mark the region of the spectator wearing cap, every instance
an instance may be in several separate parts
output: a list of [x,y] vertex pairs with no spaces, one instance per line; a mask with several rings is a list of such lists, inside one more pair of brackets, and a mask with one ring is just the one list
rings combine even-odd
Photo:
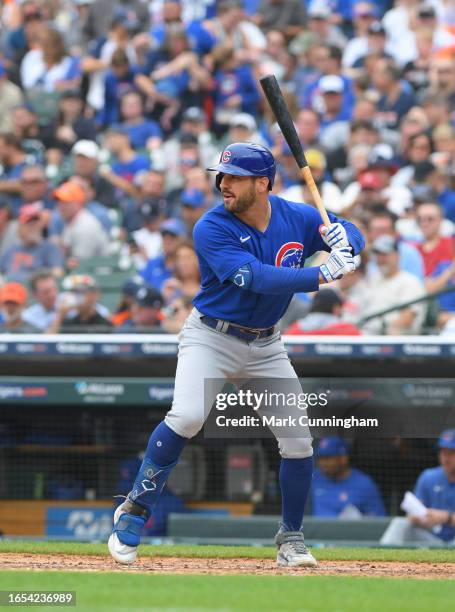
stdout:
[[[425,296],[425,289],[423,283],[415,276],[401,269],[400,264],[398,241],[393,237],[388,235],[378,236],[371,246],[371,253],[379,272],[372,276],[366,284],[360,311],[365,317],[419,298]],[[369,334],[376,334],[397,335],[419,333],[424,316],[425,308],[421,302],[402,309],[397,309],[384,316],[371,319],[362,326],[362,332]]]
[[325,288],[316,293],[311,303],[309,312],[305,317],[294,322],[285,332],[285,334],[294,335],[361,335],[360,331],[354,324],[343,321],[342,316],[343,300],[341,296],[336,290]]
[[64,259],[62,251],[56,244],[43,237],[43,206],[41,202],[21,206],[18,219],[19,223],[18,232],[19,242],[9,247],[3,255],[0,261],[0,271],[8,279],[26,283],[33,272],[41,268],[49,268],[55,276],[63,275]]
[[100,289],[95,279],[88,275],[75,274],[66,278],[62,284],[67,293],[62,295],[59,301],[55,318],[49,327],[48,332],[53,334],[60,333],[63,327],[68,326],[77,327],[78,333],[90,332],[92,327],[110,328],[112,325],[109,319],[109,313],[105,307],[98,303],[100,296]]
[[43,333],[52,325],[57,313],[57,304],[59,293],[57,282],[51,270],[41,269],[33,273],[30,279],[30,285],[35,303],[26,308],[22,317],[25,322],[35,326]]
[[204,192],[197,189],[187,189],[182,192],[180,200],[181,202],[181,216],[186,226],[187,234],[191,236],[195,224],[207,210],[207,206]]
[[176,297],[183,296],[194,298],[200,289],[200,274],[197,256],[192,241],[187,240],[181,242],[177,247],[175,257],[175,264],[172,277],[168,278],[162,285],[161,290],[165,303],[170,304]]
[[163,134],[159,125],[156,121],[145,118],[143,98],[139,92],[134,90],[124,93],[120,100],[120,124],[122,128],[128,135],[133,149],[147,149],[151,151],[160,147],[162,143]]
[[75,181],[67,181],[58,187],[54,192],[54,197],[57,202],[57,208],[65,224],[62,234],[52,238],[62,246],[67,257],[79,259],[84,259],[108,254],[109,248],[109,242],[108,237],[101,224],[95,216],[85,208],[86,200],[86,193],[83,187]]
[[119,303],[115,311],[110,318],[112,324],[116,327],[120,327],[131,319],[131,309],[134,298],[138,290],[142,287],[146,287],[146,284],[143,278],[139,274],[129,278],[123,283],[122,292]]
[[318,87],[323,101],[323,109],[320,113],[320,123],[321,127],[320,142],[329,149],[337,148],[335,147],[342,143],[332,141],[334,129],[340,130],[340,123],[344,134],[347,130],[347,123],[350,119],[352,110],[344,106],[344,83],[342,78],[337,75],[324,75],[319,81]]
[[0,194],[8,199],[12,207],[13,213],[17,214],[20,203],[20,175],[27,162],[27,157],[19,139],[14,135],[10,133],[0,134],[0,163],[3,167],[3,172],[0,176]]
[[21,63],[20,74],[22,86],[26,89],[36,88],[45,92],[62,91],[79,88],[82,74],[79,57],[72,57],[67,53],[63,37],[57,30],[46,26],[37,40],[34,48],[27,52]]
[[180,192],[184,187],[187,175],[190,170],[201,165],[201,153],[197,137],[191,133],[180,133],[180,143],[179,154],[174,163],[167,166],[167,187],[170,201],[174,202],[176,198],[180,196]]
[[54,121],[47,123],[42,132],[41,137],[43,143],[47,149],[56,149],[63,155],[69,155],[73,146],[78,140],[92,139],[96,132],[96,126],[93,120],[84,116],[84,103],[79,90],[68,90],[63,92],[59,100],[58,105],[57,114]]
[[351,38],[344,49],[343,54],[342,62],[345,69],[352,67],[358,59],[366,54],[368,50],[368,29],[371,24],[378,20],[379,14],[377,7],[373,2],[357,2],[353,8],[353,23],[355,36]]
[[139,207],[139,212],[142,222],[141,228],[132,232],[131,237],[137,250],[134,257],[135,265],[137,269],[143,269],[149,260],[158,257],[162,251],[162,237],[160,231],[161,223],[164,221],[166,209],[166,200],[163,198],[152,198],[141,203]]
[[237,113],[232,116],[229,122],[229,128],[227,136],[223,141],[227,144],[234,142],[252,142],[264,144],[262,137],[258,134],[256,121],[254,117],[248,113],[242,113]]
[[405,545],[411,543],[446,545],[455,545],[455,429],[449,429],[442,432],[438,440],[439,458],[439,466],[426,469],[420,474],[415,485],[414,494],[426,508],[426,513],[422,516],[409,514],[405,517],[397,517],[392,520],[381,539],[381,544],[395,546]]
[[0,197],[0,260],[5,252],[12,246],[19,242],[18,231],[18,221],[12,218],[12,214],[10,206],[6,199]]
[[316,451],[317,467],[313,475],[311,494],[311,501],[312,515],[319,517],[346,518],[358,518],[362,516],[385,516],[385,510],[381,494],[376,484],[370,476],[360,470],[350,466],[348,450],[344,440],[337,437],[327,437],[321,439]]
[[117,125],[109,129],[105,134],[105,146],[112,156],[112,160],[111,165],[103,165],[100,169],[101,175],[117,189],[126,194],[136,196],[136,190],[134,186],[134,179],[136,174],[150,169],[150,161],[145,155],[137,153],[132,147],[130,141],[128,133],[125,132],[123,128]]
[[[337,214],[342,208],[341,191],[337,185],[325,177],[326,169],[326,157],[322,151],[315,149],[308,149],[305,153],[306,158],[313,175],[314,180],[317,185],[327,209],[332,212]],[[301,180],[300,184],[291,186],[280,195],[286,199],[295,202],[304,202],[311,201],[311,194],[306,186],[305,181]]]
[[409,88],[405,88],[400,79],[400,73],[396,65],[392,60],[386,59],[380,59],[376,62],[372,77],[372,83],[374,88],[378,93],[380,97],[378,102],[376,119],[380,125],[387,127],[391,129],[396,129],[399,125],[403,116],[416,104],[416,99],[414,94]]
[[180,127],[176,134],[169,137],[163,144],[163,156],[166,161],[166,165],[168,172],[172,172],[174,165],[179,158],[181,145],[180,134],[190,134],[196,138],[199,148],[201,163],[203,167],[207,167],[211,165],[214,159],[219,152],[219,147],[215,141],[213,134],[210,130],[205,112],[197,106],[193,106],[188,108],[182,113]]
[[140,274],[147,284],[155,288],[160,291],[164,282],[172,276],[175,268],[176,251],[186,233],[184,224],[178,219],[172,218],[164,221],[160,226],[160,231],[162,238],[162,255],[150,260]]
[[307,10],[308,21],[307,26],[308,31],[316,34],[321,41],[329,45],[334,45],[342,49],[346,46],[347,40],[340,28],[332,22],[332,12],[328,3],[324,0],[313,0],[310,4]]
[[82,139],[75,143],[71,151],[72,159],[73,172],[76,177],[89,180],[92,182],[95,193],[95,200],[108,208],[116,208],[118,204],[114,185],[108,181],[98,171],[99,166],[100,152],[99,145],[94,141],[90,139]]
[[0,287],[0,333],[35,333],[39,330],[33,325],[24,321],[22,316],[28,297],[27,289],[22,284],[15,282],[9,282]]
[[163,306],[163,298],[157,290],[151,287],[139,287],[132,300],[131,311],[131,318],[122,325],[118,330],[122,332],[135,332],[146,331],[150,334],[150,331],[160,331],[162,316],[161,310]]
[[435,6],[432,2],[422,2],[416,11],[416,22],[414,28],[414,44],[416,47],[416,31],[421,28],[426,28],[434,33],[432,42],[433,51],[438,51],[447,48],[453,47],[455,44],[455,35],[446,27],[439,22]]
[[393,150],[389,145],[379,144],[372,148],[368,156],[368,167],[359,174],[358,180],[348,185],[343,193],[344,215],[352,213],[359,204],[361,208],[364,204],[362,191],[368,189],[375,190],[374,201],[384,205],[395,214],[400,217],[412,208],[412,195],[409,188],[391,185],[391,180],[397,168],[397,163],[394,156]]
[[374,21],[368,25],[366,39],[367,43],[365,52],[359,57],[355,61],[352,66],[353,69],[362,69],[366,65],[368,57],[374,57],[376,60],[380,58],[392,59],[391,54],[387,52],[387,40],[386,31],[380,21]]
[[13,131],[13,110],[22,103],[23,95],[20,88],[15,84],[9,80],[4,63],[0,61],[0,107],[2,110],[0,117],[0,133],[7,133]]
[[[383,209],[376,209],[374,213],[367,222],[367,233],[368,241],[371,245],[379,237],[385,235],[390,236],[398,240],[399,264],[401,269],[412,274],[422,281],[424,278],[424,266],[423,259],[418,249],[413,245],[401,239],[396,227],[397,217],[391,212],[384,207]],[[370,276],[378,272],[375,260],[370,260],[367,265],[368,276]]]

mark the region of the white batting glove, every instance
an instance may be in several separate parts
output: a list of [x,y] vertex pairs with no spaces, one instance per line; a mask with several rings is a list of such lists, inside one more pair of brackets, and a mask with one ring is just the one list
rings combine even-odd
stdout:
[[337,248],[341,248],[350,246],[346,231],[344,227],[341,223],[331,223],[328,227],[323,225],[320,229],[321,236],[326,245],[328,245],[332,249]]
[[329,283],[342,277],[352,272],[357,268],[350,247],[344,247],[344,248],[332,250],[328,259],[325,263],[320,266],[320,272],[324,279]]

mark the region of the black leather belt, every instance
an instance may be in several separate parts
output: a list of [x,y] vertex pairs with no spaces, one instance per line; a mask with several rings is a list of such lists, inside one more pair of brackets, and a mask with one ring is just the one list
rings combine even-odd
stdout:
[[204,324],[213,329],[222,333],[236,337],[247,342],[252,342],[252,341],[269,337],[275,333],[275,326],[264,329],[254,329],[240,326],[222,320],[209,317],[204,315],[200,319]]

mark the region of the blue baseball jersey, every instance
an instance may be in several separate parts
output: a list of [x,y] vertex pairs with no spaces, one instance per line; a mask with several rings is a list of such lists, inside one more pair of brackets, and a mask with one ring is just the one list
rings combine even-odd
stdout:
[[385,511],[381,495],[376,484],[368,475],[353,467],[348,477],[340,480],[335,480],[327,477],[318,469],[314,472],[311,492],[312,498],[312,515],[317,516],[336,517],[349,505],[355,506],[363,515],[378,516],[385,516]]
[[[427,508],[446,510],[451,512],[455,512],[455,482],[450,482],[443,468],[439,467],[431,468],[424,470],[420,475],[417,481],[414,492],[415,494]],[[455,528],[444,525],[439,533],[435,534],[443,540],[449,541],[455,538]]]
[[[205,315],[252,328],[266,328],[275,325],[285,312],[292,298],[292,292],[275,295],[258,293],[238,287],[228,279],[238,269],[257,260],[263,264],[291,268],[303,268],[306,260],[317,251],[331,251],[322,239],[318,229],[323,222],[317,209],[305,204],[294,203],[274,195],[270,196],[272,214],[267,229],[263,232],[243,222],[221,204],[207,211],[194,227],[193,236],[201,273],[201,289],[193,301],[196,308]],[[343,223],[355,254],[359,253],[365,244],[362,235],[355,225],[329,214],[331,221]],[[315,268],[313,286],[307,290],[318,290],[319,274]]]

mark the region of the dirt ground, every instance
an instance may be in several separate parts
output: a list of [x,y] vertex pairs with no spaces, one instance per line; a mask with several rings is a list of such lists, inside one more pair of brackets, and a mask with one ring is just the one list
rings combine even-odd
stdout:
[[328,575],[382,577],[402,577],[427,579],[455,578],[455,563],[374,562],[366,561],[321,561],[318,568],[282,569],[277,567],[273,559],[264,560],[243,558],[231,559],[205,559],[174,557],[143,557],[131,566],[117,564],[113,559],[103,556],[85,556],[58,554],[28,554],[0,553],[0,570],[37,570],[110,572],[115,571],[152,574],[216,574],[220,575],[237,574],[275,575],[279,574],[292,575]]

